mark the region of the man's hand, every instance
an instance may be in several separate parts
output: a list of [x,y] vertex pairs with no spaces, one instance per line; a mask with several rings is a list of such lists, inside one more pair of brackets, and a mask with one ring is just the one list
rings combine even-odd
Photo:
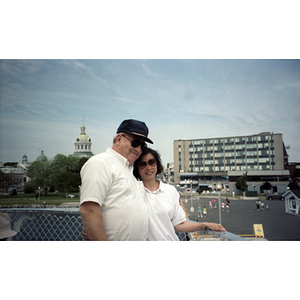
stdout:
[[91,241],[90,240],[84,228],[82,230],[82,234],[83,238],[87,241]]

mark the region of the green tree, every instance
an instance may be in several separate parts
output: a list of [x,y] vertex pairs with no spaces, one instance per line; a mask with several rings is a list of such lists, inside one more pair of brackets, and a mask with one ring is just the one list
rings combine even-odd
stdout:
[[0,171],[0,187],[1,189],[5,189],[5,190],[7,194],[8,190],[10,187],[12,183],[11,176],[8,175],[10,174],[5,174],[4,172]]
[[16,167],[18,164],[18,162],[7,162],[3,164],[5,167],[11,167],[9,166],[13,167]]
[[263,183],[261,187],[261,190],[271,190],[272,186],[268,181],[267,181]]
[[30,179],[30,182],[26,183],[26,187],[25,190],[27,191],[31,191],[33,187],[36,191],[37,190],[39,186],[41,189],[45,189],[45,193],[47,196],[47,191],[51,184],[50,174],[51,170],[50,166],[51,162],[49,161],[36,161],[32,164],[31,164],[27,171],[27,175]]
[[77,192],[81,183],[80,175],[80,171],[82,166],[87,159],[80,159],[71,155],[67,157],[61,154],[57,154],[54,158],[51,165],[51,180],[54,186],[54,189],[56,189],[66,193],[66,194],[72,192]]
[[247,171],[246,173],[242,175],[242,176],[238,178],[236,183],[235,184],[236,188],[241,191],[243,192],[247,191],[248,186],[247,183]]
[[297,178],[292,178],[292,180],[289,184],[288,187],[291,189],[300,189],[299,184],[297,180]]
[[66,193],[74,192],[78,192],[81,182],[80,175],[80,171],[83,165],[88,159],[86,158],[80,158],[72,156],[66,156],[61,154],[57,154],[53,160],[45,161],[36,161],[27,169],[27,174],[30,179],[30,181],[25,184],[25,192],[31,192],[38,189],[38,187],[44,188],[46,195],[48,190],[58,190]]

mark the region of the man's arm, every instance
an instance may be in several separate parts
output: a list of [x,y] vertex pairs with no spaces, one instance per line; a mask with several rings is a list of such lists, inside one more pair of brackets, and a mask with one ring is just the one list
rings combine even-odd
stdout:
[[98,203],[90,201],[89,201],[82,203],[80,207],[80,211],[83,223],[83,231],[87,235],[88,239],[88,240],[95,241],[107,241],[107,238],[104,227],[102,214]]
[[[221,224],[215,223],[204,222],[204,223],[200,223],[184,221],[185,222],[183,222],[179,224],[174,227],[177,232],[188,232],[201,231],[204,229],[209,229],[213,231],[225,231],[225,229]],[[204,227],[206,228],[203,228],[203,224],[204,224]]]

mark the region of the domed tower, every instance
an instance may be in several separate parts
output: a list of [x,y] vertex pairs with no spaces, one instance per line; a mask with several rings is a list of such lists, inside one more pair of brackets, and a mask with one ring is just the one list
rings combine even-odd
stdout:
[[47,161],[48,160],[46,156],[44,155],[44,151],[42,150],[40,155],[37,157],[37,161],[42,161],[40,162]]
[[88,137],[85,132],[86,127],[83,124],[81,127],[81,132],[79,136],[76,139],[75,144],[74,142],[75,147],[75,151],[73,154],[73,156],[82,157],[87,157],[89,158],[93,156],[94,155],[91,151],[92,141],[91,143],[91,138]]
[[26,166],[27,166],[28,162],[28,158],[26,154],[24,154],[22,158],[22,164]]

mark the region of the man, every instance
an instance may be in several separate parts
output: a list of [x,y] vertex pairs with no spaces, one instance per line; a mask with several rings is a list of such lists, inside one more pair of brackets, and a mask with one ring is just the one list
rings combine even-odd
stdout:
[[81,184],[80,210],[83,222],[83,235],[86,239],[99,241],[112,240],[146,240],[148,232],[148,217],[145,204],[142,197],[143,189],[142,182],[138,182],[133,175],[133,162],[142,154],[142,149],[146,146],[145,142],[153,143],[148,137],[148,128],[145,123],[131,119],[129,120],[124,120],[117,129],[117,134],[114,138],[112,148],[107,148],[106,152],[94,156],[89,159],[82,168],[81,172],[82,186]]

